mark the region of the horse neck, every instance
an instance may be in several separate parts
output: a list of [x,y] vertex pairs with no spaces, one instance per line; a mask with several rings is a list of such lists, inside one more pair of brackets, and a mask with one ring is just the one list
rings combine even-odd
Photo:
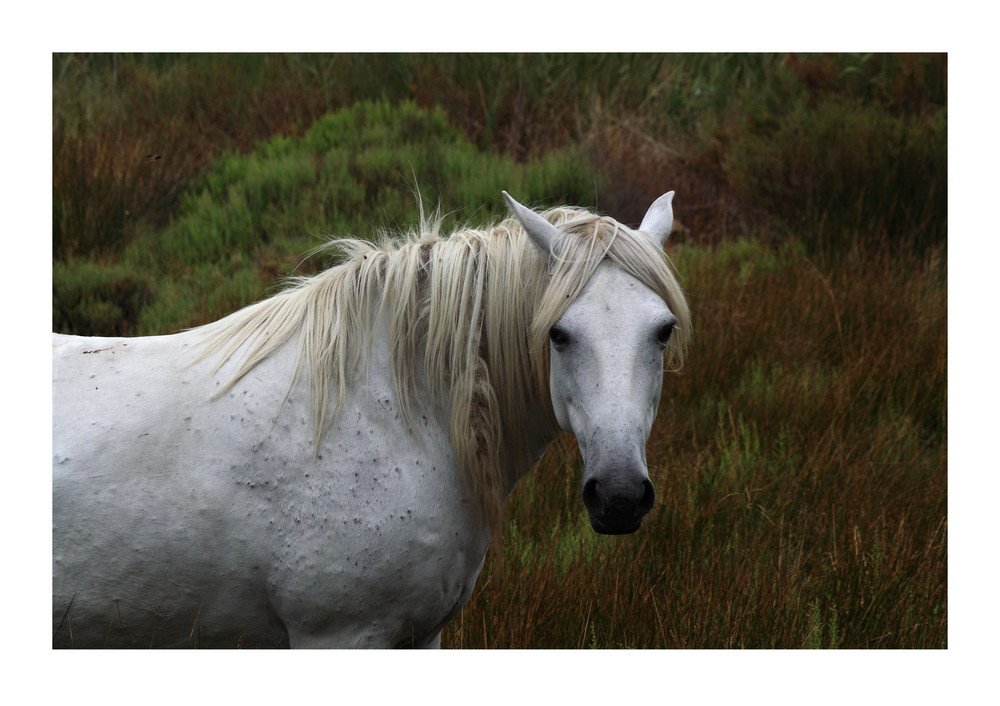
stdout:
[[[506,481],[504,498],[508,497],[522,479],[535,469],[553,442],[563,433],[552,414],[542,409],[537,409],[522,418],[524,434],[521,439],[522,449],[520,454],[502,452]],[[513,448],[515,444],[510,444],[507,448]]]
[[522,465],[511,474],[510,492],[514,491],[514,486],[535,467],[545,454],[552,442],[556,440],[560,433],[558,426],[554,426],[545,415],[538,414],[536,419],[532,420],[535,429],[539,430],[534,441],[530,446],[531,451],[528,466]]

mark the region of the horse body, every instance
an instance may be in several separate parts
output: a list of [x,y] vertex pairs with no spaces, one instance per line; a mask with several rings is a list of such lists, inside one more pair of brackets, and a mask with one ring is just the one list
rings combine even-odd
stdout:
[[[404,296],[395,309],[416,311],[410,327],[367,306],[368,322],[318,336],[322,349],[347,340],[332,364],[346,366],[338,373],[301,374],[310,324],[303,317],[285,327],[281,303],[260,305],[264,318],[238,313],[213,325],[170,336],[106,339],[53,335],[53,615],[56,646],[191,646],[342,647],[439,646],[441,628],[458,614],[470,596],[495,528],[488,504],[502,502],[561,428],[577,434],[585,464],[581,490],[595,530],[611,534],[634,531],[654,500],[643,452],[662,386],[663,349],[678,318],[687,323],[683,300],[653,289],[661,275],[646,275],[626,248],[648,248],[646,234],[611,232],[584,274],[560,273],[558,262],[568,253],[563,230],[510,200],[523,231],[507,226],[504,232],[520,253],[510,260],[545,287],[524,300],[510,299],[510,282],[494,311],[463,282],[455,297],[438,281],[423,288],[431,293],[411,307]],[[507,258],[484,250],[458,263],[466,273],[493,266],[483,281],[498,280]],[[431,257],[422,239],[414,247],[413,281],[447,265],[448,250]],[[374,265],[365,253],[352,261],[359,272],[369,267],[382,292],[392,278],[389,256]],[[669,233],[660,199],[640,228]],[[317,392],[317,379],[338,378],[335,400]],[[464,238],[455,248],[472,249],[494,237]],[[519,392],[534,375],[545,393]],[[351,273],[342,292],[363,290]],[[225,349],[231,330],[250,332]],[[485,332],[480,339],[468,339],[467,327]],[[512,335],[499,330],[508,319],[515,323]],[[565,295],[552,282],[566,275]],[[415,349],[400,365],[399,348]],[[336,308],[337,322],[354,317]]]
[[[61,625],[56,644],[83,646],[280,646],[373,647],[431,644],[469,597],[490,539],[464,491],[447,440],[447,407],[422,409],[417,434],[403,428],[387,367],[372,359],[365,381],[351,387],[342,414],[333,420],[315,452],[305,381],[286,387],[295,352],[285,345],[217,400],[205,395],[206,378],[221,386],[232,373],[227,365],[213,373],[211,360],[190,364],[198,332],[128,340],[54,336],[53,513],[54,620]],[[384,346],[375,346],[372,354],[384,356]]]

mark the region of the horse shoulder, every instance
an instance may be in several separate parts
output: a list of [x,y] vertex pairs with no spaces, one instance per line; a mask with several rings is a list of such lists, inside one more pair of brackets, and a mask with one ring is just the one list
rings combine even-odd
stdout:
[[[267,544],[276,550],[271,577],[274,607],[288,628],[291,646],[383,647],[399,643],[432,644],[441,628],[465,604],[480,571],[489,537],[463,487],[447,436],[448,408],[434,402],[418,380],[419,402],[412,411],[413,428],[407,425],[381,352],[374,352],[371,363],[346,391],[340,413],[330,420],[314,460],[294,462],[294,449],[282,446],[283,434],[275,436],[268,455],[288,476],[281,502],[289,511],[267,527]],[[302,425],[304,390],[293,390],[275,427]]]

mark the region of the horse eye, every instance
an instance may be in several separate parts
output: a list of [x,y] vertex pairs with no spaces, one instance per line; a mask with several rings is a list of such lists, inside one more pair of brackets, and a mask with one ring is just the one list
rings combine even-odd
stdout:
[[671,334],[676,326],[676,322],[669,322],[660,327],[657,332],[657,341],[660,346],[664,347],[668,344]]
[[549,336],[552,343],[557,347],[562,347],[569,343],[569,337],[564,330],[554,325],[549,332]]

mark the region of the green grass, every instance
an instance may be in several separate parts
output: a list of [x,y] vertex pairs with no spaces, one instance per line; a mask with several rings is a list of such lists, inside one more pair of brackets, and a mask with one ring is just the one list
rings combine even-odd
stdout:
[[416,219],[415,181],[427,203],[440,202],[451,223],[501,216],[500,188],[530,203],[569,202],[599,208],[634,226],[653,197],[674,188],[677,221],[671,252],[690,300],[696,335],[685,369],[665,378],[661,409],[646,449],[658,502],[637,534],[610,538],[592,533],[579,497],[580,458],[573,437],[561,437],[512,495],[502,548],[490,555],[469,606],[442,635],[445,647],[704,648],[947,648],[947,59],[942,55],[486,55],[165,55],[141,56],[59,55],[54,58],[53,325],[59,331],[96,334],[163,333],[211,320],[270,293],[283,274],[313,272],[326,262],[301,258],[326,233],[372,236],[378,228],[411,225]]

